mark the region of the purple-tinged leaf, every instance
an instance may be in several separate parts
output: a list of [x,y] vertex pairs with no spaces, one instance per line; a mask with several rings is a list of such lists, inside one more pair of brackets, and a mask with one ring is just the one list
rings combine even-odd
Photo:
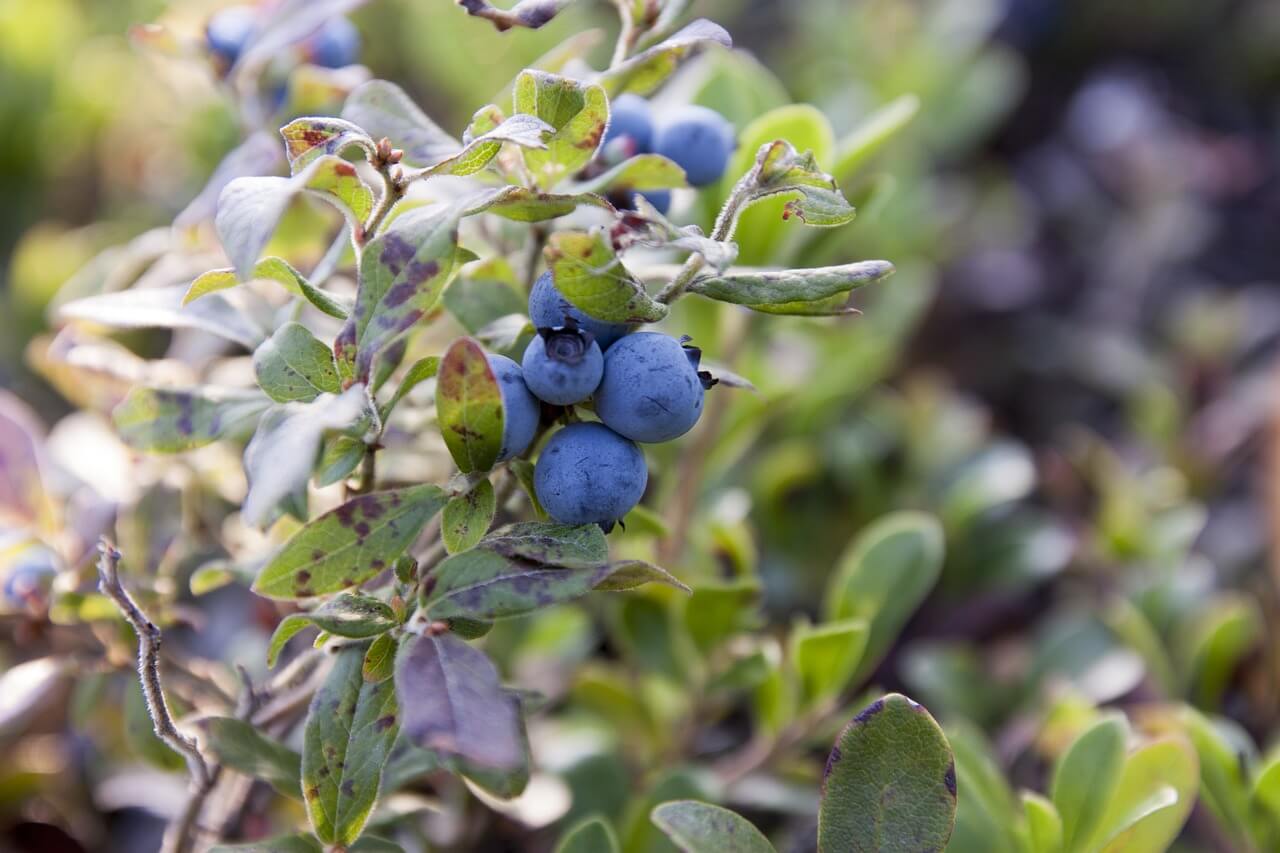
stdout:
[[504,413],[501,390],[484,350],[476,340],[464,337],[453,341],[439,365],[436,393],[437,420],[444,440],[455,462],[463,473],[486,471],[493,467],[501,452],[504,429]]
[[140,450],[158,453],[177,453],[200,447],[221,439],[240,437],[249,433],[262,412],[271,404],[261,392],[207,387],[186,389],[154,388],[138,386],[113,410],[113,419],[122,439],[130,446]]
[[537,29],[548,23],[574,0],[520,0],[509,10],[500,9],[485,0],[457,0],[458,5],[464,8],[470,15],[487,19],[492,23],[498,31],[505,31],[514,27]]
[[598,568],[608,562],[608,546],[603,532],[594,524],[576,526],[547,522],[517,522],[497,529],[483,540],[484,547],[508,557],[564,568]]
[[7,526],[35,526],[51,510],[45,493],[41,471],[42,465],[43,428],[35,414],[26,404],[8,392],[0,390],[0,521]]

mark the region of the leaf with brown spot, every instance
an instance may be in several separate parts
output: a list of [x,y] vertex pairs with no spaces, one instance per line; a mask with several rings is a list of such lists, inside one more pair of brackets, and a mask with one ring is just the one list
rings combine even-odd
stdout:
[[519,0],[509,11],[495,7],[486,0],[457,0],[458,5],[464,8],[470,15],[490,20],[499,32],[515,27],[537,29],[549,22],[563,9],[574,0]]
[[[382,571],[377,565],[388,566],[413,542],[429,519],[439,512],[448,499],[445,492],[436,485],[422,485],[359,496],[311,521],[296,533],[264,567],[253,587],[258,594],[273,598],[296,599],[336,592],[369,579]],[[367,532],[358,532],[357,524],[368,524]]]
[[337,653],[333,668],[311,703],[305,725],[301,775],[306,807],[316,836],[327,844],[350,845],[359,837],[379,795],[383,769],[399,729],[399,712],[394,684],[390,681],[368,683],[362,675],[366,644],[348,646]]
[[667,316],[667,306],[657,302],[648,295],[642,283],[625,267],[617,256],[604,228],[598,227],[589,232],[563,231],[552,235],[544,251],[547,266],[552,271],[557,288],[567,300],[591,317],[611,323],[655,323]]
[[602,140],[609,118],[609,104],[604,89],[597,85],[586,84],[568,77],[537,70],[525,70],[517,78],[513,93],[515,112],[536,116],[555,129],[544,150],[527,148],[522,150],[524,162],[541,188],[550,189],[568,175],[578,172],[592,160]]
[[506,556],[549,565],[570,568],[594,568],[604,565],[609,559],[606,537],[597,525],[569,525],[552,522],[517,522],[499,528],[486,537],[483,546]]
[[465,473],[486,471],[493,467],[501,451],[504,426],[504,414],[500,387],[481,345],[472,338],[464,337],[454,341],[446,352],[439,366],[436,394],[437,420],[447,447],[460,470]]
[[363,129],[348,121],[330,117],[301,117],[290,122],[279,130],[284,141],[292,172],[296,172],[320,156],[340,154],[350,147],[358,147],[362,149],[366,157],[372,158],[376,151],[375,142]]
[[157,453],[176,453],[198,448],[218,440],[242,437],[251,432],[257,419],[270,404],[268,398],[258,392],[206,387],[185,389],[153,388],[138,386],[111,412],[115,425],[125,443],[136,449]]
[[481,481],[469,492],[451,499],[443,510],[441,536],[448,553],[455,554],[472,548],[482,539],[492,523],[496,512],[496,495],[491,482],[486,479]]

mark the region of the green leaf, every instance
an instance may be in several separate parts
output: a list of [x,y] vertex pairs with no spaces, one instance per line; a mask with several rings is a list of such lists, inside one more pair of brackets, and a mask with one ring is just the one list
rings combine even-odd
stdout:
[[[323,313],[338,319],[345,319],[348,315],[348,308],[334,297],[315,287],[298,271],[278,256],[261,259],[254,268],[249,280],[267,280],[277,282],[290,292],[304,298]],[[235,287],[241,283],[233,268],[210,270],[194,279],[181,301],[184,306],[209,294]]]
[[516,78],[514,97],[515,112],[536,116],[554,128],[545,150],[524,148],[522,153],[527,167],[540,187],[551,188],[567,175],[578,172],[591,161],[602,139],[609,120],[608,100],[603,88],[544,71],[525,70]]
[[315,482],[321,488],[347,479],[354,472],[364,458],[367,448],[361,439],[339,433],[328,440],[323,449],[315,474]]
[[188,582],[189,589],[193,596],[201,596],[227,585],[237,580],[238,575],[226,562],[218,561],[201,567],[193,572]]
[[709,653],[733,635],[754,625],[758,618],[757,606],[761,591],[760,582],[752,577],[725,581],[704,582],[695,587],[685,605],[685,622],[690,636],[700,651]]
[[403,727],[406,737],[419,747],[434,751],[439,755],[464,759],[473,767],[496,771],[516,771],[527,765],[519,703],[502,688],[496,668],[484,654],[450,633],[406,638],[397,654],[395,684],[403,712]]
[[427,380],[433,378],[437,375],[440,362],[440,358],[436,356],[429,356],[420,359],[411,366],[404,376],[392,397],[381,411],[381,415],[384,421],[406,395],[418,385]]
[[952,831],[956,808],[956,776],[952,752],[945,736],[926,709],[900,694],[889,694],[861,711],[842,732],[827,761],[818,824],[818,853],[897,853],[944,850]]
[[604,228],[600,227],[589,232],[564,231],[553,234],[544,250],[545,260],[553,275],[557,288],[567,300],[590,316],[611,323],[655,323],[667,315],[667,307],[650,298],[642,285],[624,266],[615,253]]
[[866,261],[833,267],[727,274],[700,277],[690,284],[689,290],[719,301],[743,305],[759,310],[768,309],[773,312],[794,314],[801,313],[806,304],[840,297],[840,306],[850,291],[881,280],[894,273],[893,265],[885,261]]
[[1027,822],[1029,840],[1031,847],[1030,853],[1061,853],[1063,840],[1063,828],[1062,821],[1051,801],[1040,795],[1032,792],[1022,792],[1022,801]]
[[549,22],[564,8],[574,0],[520,0],[508,11],[493,6],[485,0],[458,0],[458,5],[462,6],[470,15],[487,19],[501,32],[514,27],[537,29]]
[[396,640],[392,635],[385,633],[376,637],[370,645],[366,653],[362,666],[362,675],[366,682],[373,683],[384,681],[392,676],[394,672],[395,657],[398,645]]
[[1194,805],[1199,785],[1199,766],[1194,748],[1183,737],[1165,737],[1142,746],[1127,757],[1113,796],[1107,805],[1092,847],[1107,853],[1164,853],[1178,836]]
[[435,580],[426,609],[428,617],[435,620],[462,618],[488,621],[520,615],[582,596],[608,577],[612,570],[608,565],[591,569],[573,569],[548,566],[512,559],[482,547],[451,556],[437,566],[432,576]]
[[600,817],[590,817],[576,824],[566,831],[556,845],[554,853],[621,853],[617,837],[610,823]]
[[200,447],[218,440],[243,437],[252,429],[254,423],[269,404],[269,400],[258,392],[213,388],[169,389],[137,386],[112,411],[113,420],[124,442],[135,449],[159,453],[177,453]]
[[428,165],[449,156],[461,148],[461,143],[432,122],[399,86],[383,80],[372,80],[361,85],[350,93],[342,111],[342,118],[364,129],[373,140],[388,138],[393,146],[404,151],[404,162],[413,165]]
[[[508,142],[529,149],[545,150],[547,145],[544,139],[554,132],[554,128],[534,115],[519,114],[504,120],[496,126],[468,141],[460,151],[421,170],[409,173],[406,177],[410,179],[419,179],[440,175],[465,176],[481,171],[497,156],[503,144]],[[478,116],[496,107],[483,107]]]
[[240,279],[250,280],[261,253],[271,238],[281,218],[294,199],[305,190],[310,190],[335,203],[357,227],[372,208],[372,192],[359,177],[353,165],[336,156],[326,155],[317,158],[291,177],[241,177],[230,182],[219,195],[215,223],[218,236]]
[[920,109],[920,100],[916,95],[904,95],[881,107],[865,118],[838,142],[834,161],[833,174],[841,183],[850,180],[871,157],[911,122]]
[[303,793],[314,833],[322,842],[348,846],[358,838],[378,796],[383,768],[400,726],[395,688],[392,682],[367,683],[361,674],[366,647],[356,644],[338,652],[332,671],[311,702],[305,727],[301,773]]
[[283,325],[255,351],[253,360],[255,373],[259,384],[269,397],[278,402],[302,401],[309,402],[322,393],[340,393],[341,384],[330,347],[317,339],[306,327],[299,323],[290,322]]
[[183,300],[188,287],[180,284],[163,287],[132,289],[86,297],[69,302],[58,308],[57,315],[62,321],[81,320],[116,328],[133,329],[142,328],[197,329],[220,337],[252,350],[267,337],[266,333],[253,318],[220,295],[211,295],[191,305],[184,305]]
[[298,753],[262,733],[248,723],[238,719],[226,717],[206,717],[198,722],[201,746],[217,763],[256,779],[265,780],[280,792],[290,797],[301,798],[300,778],[301,770],[301,758]]
[[1017,834],[1020,821],[1019,806],[1005,778],[1005,774],[980,729],[965,722],[949,728],[946,733],[955,758],[958,789],[962,793],[958,799],[955,825],[949,849],[962,853],[1024,853]]
[[455,462],[463,473],[487,471],[493,467],[501,451],[504,426],[504,414],[500,388],[481,345],[471,338],[464,337],[454,340],[441,361],[436,393],[437,419],[445,442]]
[[627,591],[649,583],[661,583],[689,594],[693,591],[685,584],[661,568],[640,560],[624,560],[610,565],[608,575],[594,586],[594,591]]
[[318,843],[314,837],[309,835],[300,835],[279,836],[264,840],[239,844],[217,845],[210,849],[210,853],[324,853],[323,847]]
[[1181,636],[1179,650],[1185,660],[1192,701],[1200,707],[1211,708],[1219,706],[1223,694],[1230,684],[1242,659],[1260,644],[1264,636],[1263,621],[1255,601],[1248,597],[1223,595],[1207,605],[1197,617],[1190,629]]
[[1273,824],[1280,825],[1280,754],[1272,757],[1261,767],[1256,776],[1251,795],[1252,803],[1269,816]]
[[609,557],[607,541],[599,526],[591,524],[576,526],[550,522],[519,522],[496,529],[482,541],[483,547],[508,557],[553,566],[568,568],[596,568],[605,564]]
[[1064,850],[1068,852],[1088,850],[1118,783],[1123,764],[1128,727],[1122,714],[1106,714],[1077,737],[1055,764],[1050,797],[1062,818],[1064,829]]
[[692,800],[682,800],[663,803],[650,812],[651,819],[683,853],[774,853],[774,848],[763,834],[747,820],[734,812],[717,806]]
[[301,117],[290,122],[279,130],[285,142],[286,152],[293,172],[297,172],[314,160],[325,155],[341,155],[347,148],[360,147],[367,159],[376,155],[376,143],[363,129],[348,121],[329,117]]
[[267,666],[274,669],[280,653],[289,640],[313,624],[307,614],[291,614],[280,621],[274,630],[269,641],[267,653]]
[[871,626],[864,655],[854,678],[863,679],[883,658],[910,616],[933,588],[941,571],[944,548],[943,530],[935,519],[922,513],[900,512],[885,516],[865,528],[846,551],[830,581],[825,599],[828,622],[857,618],[869,620]]
[[1188,706],[1181,709],[1182,722],[1199,758],[1201,784],[1200,797],[1211,812],[1217,817],[1219,825],[1241,846],[1246,842],[1250,810],[1250,788],[1248,780],[1248,757],[1228,735],[1230,725],[1226,720],[1207,717]]
[[638,190],[652,190],[687,187],[685,171],[676,163],[661,155],[647,153],[634,156],[590,179],[572,184],[569,189],[576,193],[596,193],[600,194],[631,189]]
[[254,586],[254,592],[271,598],[294,599],[327,594],[358,585],[388,568],[416,538],[427,521],[439,511],[447,501],[446,493],[436,485],[422,485],[359,496],[309,522],[291,538],[263,569]]
[[846,224],[854,219],[856,213],[841,193],[834,178],[821,171],[812,152],[799,153],[792,144],[784,140],[777,140],[760,147],[752,170],[744,180],[749,188],[748,203],[774,196],[783,195],[791,197],[782,211],[783,220],[795,216],[807,225],[821,227],[832,227]]
[[332,430],[357,428],[367,414],[367,400],[364,386],[353,386],[341,395],[323,394],[310,403],[291,403],[275,407],[261,418],[257,430],[244,452],[244,469],[250,486],[240,513],[249,525],[265,527],[277,518],[282,508],[301,507],[301,511],[295,513],[301,520],[306,518],[307,484],[319,455],[324,435]]
[[850,683],[866,646],[870,625],[863,619],[849,619],[815,626],[799,625],[792,632],[792,656],[802,689],[802,701],[807,708],[839,696]]
[[676,71],[680,64],[696,50],[709,44],[717,44],[727,48],[732,48],[732,38],[722,26],[705,19],[697,19],[660,43],[645,50],[601,74],[599,80],[611,98],[629,91],[643,96],[652,93]]
[[390,606],[379,599],[359,593],[345,593],[326,602],[317,609],[306,614],[310,621],[328,633],[345,638],[364,639],[384,634],[399,624],[399,620]]
[[564,194],[544,192],[520,186],[506,186],[494,192],[485,194],[468,206],[464,214],[468,216],[486,212],[518,222],[534,223],[552,220],[571,213],[579,207],[585,205],[598,207],[612,213],[615,209],[604,197],[593,193],[576,193]]
[[452,498],[443,510],[441,534],[448,554],[455,554],[470,549],[480,542],[492,523],[497,510],[495,493],[490,480],[482,480],[468,493]]
[[361,252],[360,277],[354,312],[342,329],[335,344],[335,352],[339,359],[355,365],[355,375],[362,380],[369,377],[375,355],[421,320],[436,304],[443,290],[458,271],[463,261],[457,245],[457,231],[462,210],[456,206],[432,206],[413,210],[395,219],[387,229],[365,245]]

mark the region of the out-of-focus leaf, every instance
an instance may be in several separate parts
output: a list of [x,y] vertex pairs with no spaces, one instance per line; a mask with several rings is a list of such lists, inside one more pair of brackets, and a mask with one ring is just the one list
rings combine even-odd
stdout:
[[504,691],[493,663],[481,652],[449,633],[411,637],[403,642],[397,657],[395,683],[403,713],[403,728],[408,739],[418,746],[442,755],[463,758],[474,766],[496,771],[517,770],[525,764],[520,707],[517,701]]
[[832,172],[838,181],[844,182],[853,178],[863,164],[911,122],[920,109],[920,99],[914,95],[903,95],[878,109],[866,117],[838,142]]
[[229,717],[207,717],[199,721],[201,747],[220,764],[256,779],[262,779],[287,796],[301,798],[300,780],[301,770],[300,754],[263,734],[247,722]]
[[43,430],[35,413],[22,401],[7,391],[0,391],[0,524],[35,528],[51,510],[45,490],[41,471],[42,461]]
[[933,588],[941,570],[944,547],[943,531],[935,519],[922,513],[900,512],[883,517],[862,531],[842,557],[830,581],[825,599],[828,622],[861,617],[871,624],[864,655],[854,678],[863,678],[879,663],[909,617]]
[[1063,828],[1061,819],[1051,801],[1046,798],[1032,792],[1023,792],[1022,799],[1027,825],[1028,837],[1031,847],[1030,853],[1062,853]]
[[601,74],[599,80],[611,98],[629,91],[643,96],[650,94],[672,75],[683,61],[699,48],[713,44],[728,48],[732,48],[732,38],[723,27],[706,19],[697,19],[660,43],[649,48]]
[[279,130],[285,142],[286,152],[292,169],[295,173],[319,157],[327,155],[339,155],[351,147],[360,147],[368,158],[374,157],[376,149],[375,142],[363,129],[348,121],[329,117],[301,117],[290,122]]
[[311,35],[330,19],[354,11],[368,0],[282,0],[267,7],[242,51],[241,55],[233,69],[233,73],[255,73],[262,66],[274,59],[283,51]]
[[137,387],[113,410],[113,419],[122,439],[136,449],[160,453],[176,453],[206,445],[220,439],[238,437],[247,433],[261,413],[269,406],[269,400],[258,392],[215,388],[174,389]]
[[227,184],[239,177],[259,175],[273,171],[283,160],[278,141],[267,131],[257,131],[224,157],[200,192],[174,220],[174,227],[181,229],[196,225],[212,217],[216,210],[218,198]]
[[315,475],[315,483],[321,487],[328,486],[346,479],[354,472],[364,457],[368,449],[361,439],[339,433],[327,441],[322,451]]
[[239,844],[217,845],[210,849],[210,853],[323,853],[323,848],[313,835],[299,835],[280,836],[264,840]]
[[800,680],[803,702],[811,706],[838,696],[848,685],[857,668],[867,641],[870,626],[865,619],[849,619],[815,626],[799,625],[793,632],[791,640],[793,661]]
[[627,591],[649,583],[661,583],[690,594],[692,589],[662,568],[640,560],[624,560],[610,565],[608,575],[594,586],[595,591]]
[[184,306],[183,301],[187,288],[184,284],[165,287],[134,289],[88,297],[64,304],[57,313],[62,320],[83,320],[117,328],[151,328],[196,329],[216,335],[252,350],[266,337],[266,332],[250,317],[219,295],[211,295],[193,304]]
[[491,482],[486,479],[481,481],[468,493],[452,498],[443,510],[441,534],[448,553],[453,554],[473,548],[482,539],[492,522],[496,512],[496,496]]
[[126,685],[123,707],[125,741],[134,754],[150,765],[169,772],[179,771],[186,767],[183,757],[156,735],[155,726],[150,715],[147,701],[137,680],[132,678]]
[[[276,257],[268,257],[258,262],[253,269],[251,280],[270,280],[281,284],[288,291],[304,298],[320,311],[338,319],[346,319],[349,310],[341,301],[312,285],[304,276],[285,261]],[[182,304],[186,305],[209,294],[234,287],[241,283],[234,270],[229,268],[212,270],[201,275],[193,281],[183,297]]]
[[1225,720],[1207,717],[1191,708],[1181,708],[1181,720],[1198,755],[1200,768],[1200,799],[1217,818],[1220,825],[1240,847],[1246,845],[1250,812],[1250,786],[1247,778],[1249,757],[1235,746],[1227,733],[1231,724]]
[[603,193],[626,190],[652,190],[686,187],[687,183],[685,172],[678,164],[661,155],[649,153],[643,153],[627,159],[590,179],[570,185],[569,190],[578,193]]
[[395,219],[389,227],[364,247],[361,253],[360,279],[354,312],[342,329],[335,344],[337,359],[354,365],[357,378],[364,379],[369,376],[374,357],[394,340],[414,326],[437,302],[442,291],[465,261],[459,254],[457,230],[462,211],[456,206],[414,209]]
[[437,417],[444,440],[456,464],[465,473],[490,470],[501,452],[504,427],[504,414],[501,391],[483,348],[474,339],[463,337],[453,342],[440,363],[436,397]]
[[544,251],[548,268],[552,271],[557,288],[568,301],[592,317],[612,323],[643,323],[656,322],[666,316],[668,308],[649,297],[642,284],[624,266],[615,253],[602,227],[588,232],[562,231],[552,235]]
[[447,500],[446,493],[436,485],[422,485],[359,496],[313,520],[296,533],[263,569],[254,586],[255,591],[268,597],[294,599],[336,592],[359,584],[391,566],[417,536],[426,522],[440,510]]
[[683,853],[774,853],[774,848],[760,831],[743,817],[725,808],[692,800],[665,802],[652,810],[651,819]]
[[409,164],[425,166],[449,156],[461,148],[461,143],[432,122],[399,86],[383,80],[372,80],[355,89],[348,98],[342,112],[342,118],[362,128],[374,139],[388,138],[392,145],[404,151],[404,161]]
[[567,215],[583,205],[594,206],[611,212],[615,209],[604,197],[593,193],[551,193],[519,186],[506,186],[495,192],[486,194],[467,208],[466,215],[488,212],[515,221],[533,223],[546,221]]
[[951,835],[955,816],[957,792],[954,760],[948,741],[925,708],[898,694],[889,694],[861,711],[842,732],[826,763],[818,827],[818,853],[886,853],[944,849]]
[[1022,853],[1017,832],[1019,825],[1019,805],[1005,778],[1003,770],[981,730],[967,722],[949,727],[946,733],[955,758],[958,789],[961,793],[958,799],[954,830],[947,849],[962,853]]
[[518,522],[497,529],[483,540],[484,547],[509,557],[547,565],[569,568],[597,568],[608,561],[608,546],[604,535],[597,525],[568,525],[551,522]]
[[733,635],[754,625],[758,619],[756,607],[761,591],[760,582],[752,577],[727,581],[704,582],[695,586],[690,597],[685,603],[685,623],[690,636],[699,650],[707,654]]
[[362,674],[366,682],[374,683],[381,682],[393,676],[395,657],[398,646],[396,639],[390,634],[385,633],[374,638],[365,655],[362,667]]
[[436,356],[429,356],[418,360],[407,371],[397,388],[395,393],[382,410],[382,419],[386,419],[404,397],[418,385],[436,376],[439,368],[440,358]]
[[514,90],[515,112],[536,116],[554,128],[545,150],[524,148],[522,152],[525,163],[540,187],[547,189],[553,187],[565,176],[577,172],[591,161],[603,137],[609,118],[609,106],[605,90],[597,85],[586,85],[573,79],[542,71],[526,70],[517,77]]
[[353,843],[359,836],[378,796],[384,764],[400,728],[396,691],[391,681],[368,683],[362,676],[365,647],[359,644],[341,650],[326,681],[313,698],[305,727],[301,773],[303,793],[315,835],[323,842],[345,846]]
[[1113,796],[1107,806],[1090,849],[1099,849],[1107,853],[1164,853],[1179,834],[1194,805],[1199,785],[1199,766],[1194,748],[1182,737],[1165,737],[1142,746],[1127,757]]
[[10,667],[0,676],[0,731],[12,731],[18,726],[62,685],[67,674],[67,661],[50,656],[27,661]]
[[458,4],[464,8],[470,15],[487,19],[501,32],[514,27],[537,29],[548,23],[562,10],[575,0],[519,0],[509,11],[497,8],[485,0],[457,0]]
[[611,825],[602,817],[591,817],[573,826],[565,832],[558,842],[554,853],[620,853],[618,839]]
[[282,503],[292,500],[305,506],[307,483],[313,472],[326,431],[355,427],[366,413],[366,393],[364,387],[356,385],[340,395],[324,394],[310,402],[285,404],[272,409],[262,419],[244,454],[244,467],[250,486],[240,513],[247,524],[263,527],[274,520]]
[[1210,708],[1217,707],[1224,692],[1230,683],[1242,658],[1262,641],[1264,634],[1262,622],[1256,602],[1243,596],[1223,596],[1209,604],[1197,618],[1193,627],[1181,637],[1180,650],[1187,663],[1191,696],[1198,706]]
[[479,264],[474,264],[446,290],[443,298],[445,306],[469,334],[474,334],[499,318],[525,312],[527,300],[517,282],[513,271],[505,259],[498,257]]
[[1064,830],[1064,850],[1068,852],[1091,849],[1088,845],[1097,831],[1119,781],[1123,765],[1127,727],[1124,716],[1108,713],[1078,736],[1059,759],[1054,770],[1051,791],[1051,798],[1062,819]]
[[766,308],[782,313],[802,313],[807,304],[839,297],[843,299],[850,291],[881,280],[892,274],[895,267],[886,261],[866,261],[832,267],[715,275],[699,277],[690,284],[689,290],[714,299],[759,309]]
[[283,325],[254,352],[254,369],[260,386],[276,402],[309,401],[324,393],[337,394],[341,389],[341,384],[330,347],[319,340],[301,323],[291,322]]

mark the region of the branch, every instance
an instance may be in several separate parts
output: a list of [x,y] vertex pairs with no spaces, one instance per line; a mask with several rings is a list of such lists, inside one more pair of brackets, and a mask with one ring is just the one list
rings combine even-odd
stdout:
[[147,617],[120,583],[118,571],[121,554],[105,537],[100,541],[99,590],[113,601],[125,619],[133,628],[138,638],[138,672],[148,710],[153,722],[155,734],[166,744],[186,759],[192,783],[191,795],[183,812],[166,833],[165,845],[167,850],[179,853],[190,851],[201,805],[216,779],[194,741],[181,733],[176,726],[164,695],[159,669],[162,636],[160,628]]

